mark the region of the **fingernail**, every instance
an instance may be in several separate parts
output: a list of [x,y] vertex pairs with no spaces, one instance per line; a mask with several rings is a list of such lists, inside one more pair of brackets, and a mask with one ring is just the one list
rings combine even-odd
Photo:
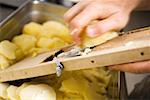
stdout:
[[87,35],[90,37],[95,37],[95,33],[96,34],[93,27],[91,26],[87,28]]

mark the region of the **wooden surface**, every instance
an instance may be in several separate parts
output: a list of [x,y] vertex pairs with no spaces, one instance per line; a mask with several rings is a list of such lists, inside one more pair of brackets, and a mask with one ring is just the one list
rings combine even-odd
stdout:
[[[150,60],[150,29],[142,31],[138,31],[134,33],[121,36],[120,36],[97,47],[89,54],[85,56],[81,56],[77,57],[69,58],[62,59],[62,58],[59,59],[63,64],[65,68],[63,69],[66,71],[76,70],[83,69],[98,67],[113,65],[139,61],[148,60]],[[57,73],[56,72],[56,65],[54,61],[43,63],[41,63],[43,60],[52,54],[54,54],[55,50],[54,52],[47,53],[39,55],[38,56],[33,58],[31,57],[27,58],[24,60],[14,65],[7,69],[0,71],[0,81],[3,82],[13,80],[22,79],[40,76]]]

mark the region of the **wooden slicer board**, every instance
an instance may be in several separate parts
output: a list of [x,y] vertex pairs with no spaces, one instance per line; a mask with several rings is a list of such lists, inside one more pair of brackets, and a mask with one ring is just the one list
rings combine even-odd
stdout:
[[[76,70],[92,68],[98,67],[107,66],[132,62],[140,61],[145,60],[149,60],[150,58],[150,28],[147,29],[139,31],[136,31],[131,34],[126,34],[118,37],[101,45],[100,45],[93,49],[93,51],[89,54],[85,56],[81,56],[69,58],[59,59],[63,64],[65,68],[63,69],[66,71]],[[29,57],[19,62],[4,70],[0,71],[0,82],[10,81],[15,80],[29,78],[35,77],[52,74],[56,73],[56,65],[54,61],[46,62],[42,63],[45,59],[56,52],[58,51],[52,51],[54,52],[49,52],[41,54],[35,57]]]

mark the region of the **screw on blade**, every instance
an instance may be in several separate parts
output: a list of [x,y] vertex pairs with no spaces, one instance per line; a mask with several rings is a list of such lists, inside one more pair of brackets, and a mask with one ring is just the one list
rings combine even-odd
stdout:
[[56,64],[56,74],[59,78],[61,76],[62,72],[62,71],[64,68],[63,64],[56,58],[58,57],[54,57],[53,61],[54,60]]

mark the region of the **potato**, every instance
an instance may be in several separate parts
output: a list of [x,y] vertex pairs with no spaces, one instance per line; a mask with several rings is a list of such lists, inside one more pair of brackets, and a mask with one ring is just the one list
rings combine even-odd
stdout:
[[81,43],[82,47],[90,47],[98,45],[103,43],[114,38],[118,36],[118,33],[116,32],[109,32],[105,33],[100,36],[93,38],[87,36],[86,33],[82,35],[82,45]]
[[14,42],[12,43],[14,43],[21,48],[25,55],[28,54],[29,50],[35,47],[36,46],[36,42],[37,40],[34,36],[23,34],[15,37],[14,37],[12,41]]
[[23,59],[25,56],[22,50],[18,48],[15,53],[16,57],[15,61],[19,61]]
[[49,22],[45,22],[43,25],[43,33],[41,35],[49,38],[58,37],[62,39],[64,41],[68,43],[72,43],[73,42],[72,39],[71,34],[70,36],[69,30],[66,26],[59,22],[55,21],[47,21]]
[[42,48],[50,48],[53,42],[54,41],[50,38],[43,37],[39,38],[39,39],[37,43],[37,47]]
[[29,54],[33,56],[33,57],[41,53],[47,52],[50,51],[48,48],[35,48],[37,47],[33,48],[29,51]]
[[41,33],[42,35],[42,25],[39,24],[35,22],[31,22],[27,24],[23,27],[23,34],[34,35],[32,36],[38,37]]
[[4,69],[10,66],[9,60],[5,57],[2,55],[0,55],[0,69]]
[[19,100],[18,96],[17,95],[19,94],[16,94],[16,91],[18,87],[16,86],[10,85],[7,89],[7,99],[12,100]]
[[17,46],[16,45],[12,43],[7,40],[5,40],[1,42],[0,45],[0,54],[8,58],[9,59],[15,59],[16,58],[15,53],[15,52],[17,48]]
[[57,99],[60,100],[86,100],[83,98],[84,97],[78,94],[68,93],[66,94],[65,94],[63,99]]
[[30,85],[24,88],[20,91],[19,95],[21,99],[22,100],[56,100],[56,94],[54,90],[49,86],[45,84],[40,84],[36,85]]
[[60,48],[65,46],[69,44],[59,38],[53,38],[53,43],[50,48]]
[[44,37],[42,37],[38,40],[37,45],[38,47],[43,48],[54,49],[62,47],[66,45],[68,44],[66,43],[62,40],[58,38],[54,38],[52,39]]
[[9,84],[5,83],[0,83],[0,98],[6,99],[7,97],[7,89],[9,86]]
[[19,98],[19,94],[21,90],[30,85],[32,84],[30,83],[24,83],[19,87],[17,88],[16,93],[16,95],[17,93]]
[[[59,90],[63,92],[70,93],[80,94],[80,91],[82,91],[82,86],[81,88],[82,84],[81,85],[77,82],[79,81],[72,77],[67,79],[62,81],[62,85]],[[81,81],[82,81],[82,80],[81,79]]]

